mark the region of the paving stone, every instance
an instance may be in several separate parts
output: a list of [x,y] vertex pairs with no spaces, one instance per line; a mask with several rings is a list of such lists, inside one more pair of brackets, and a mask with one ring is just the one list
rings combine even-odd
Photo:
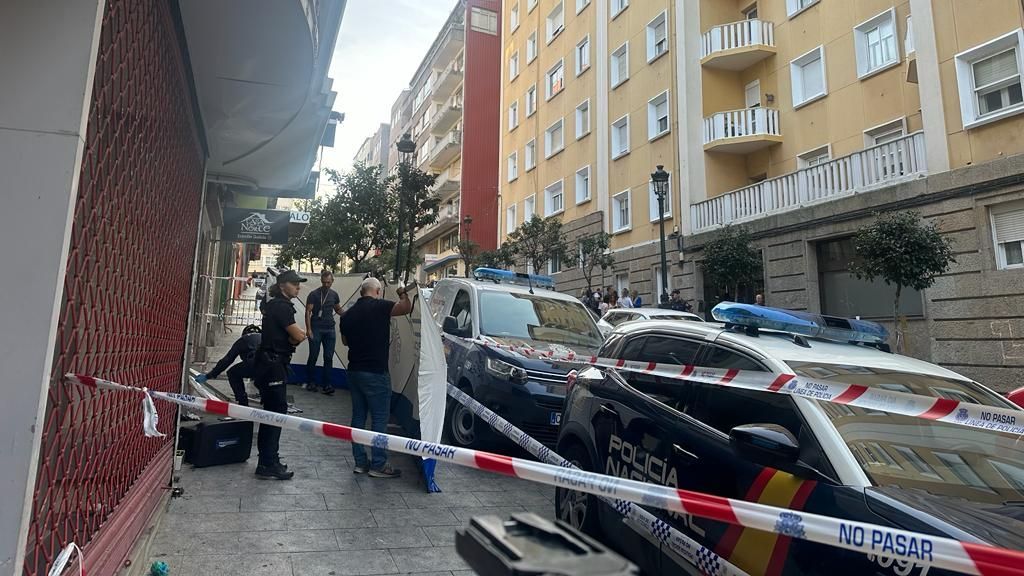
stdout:
[[170,574],[177,576],[288,576],[293,574],[291,560],[288,554],[232,554],[230,555],[198,555],[186,557],[180,571],[170,570]]
[[421,527],[390,527],[389,528],[353,529],[335,530],[338,546],[343,550],[348,550],[420,547],[431,545],[431,540]]
[[514,513],[526,511],[522,506],[512,506],[490,507],[479,506],[477,507],[455,507],[449,508],[460,522],[460,524],[465,524],[471,517],[487,515],[493,515],[505,518]]
[[[326,507],[323,494],[268,494],[267,495],[249,496],[242,498],[241,507],[242,511],[280,511],[303,510],[325,510]],[[279,482],[274,480],[267,480],[267,482]]]
[[333,530],[325,529],[323,530],[280,530],[246,534],[240,537],[240,549],[244,551],[258,554],[263,553],[281,553],[331,551],[340,549]]
[[504,491],[500,492],[477,492],[473,494],[483,506],[499,506],[516,505],[523,506],[543,504],[552,504],[552,499],[545,494],[537,492],[517,491]]
[[431,545],[437,547],[451,547],[455,545],[455,534],[456,530],[460,526],[453,526],[449,529],[437,528],[429,528],[425,530],[427,536]]
[[455,506],[466,507],[481,506],[480,501],[471,493],[402,493],[401,496],[410,508],[427,508],[448,507]]
[[176,532],[162,531],[155,539],[150,549],[152,554],[160,556],[178,556],[198,554],[229,554],[238,552],[240,532],[211,532],[207,533],[193,532]]
[[218,512],[236,512],[240,511],[240,497],[199,496],[189,495],[187,492],[184,496],[171,499],[168,508],[168,512],[174,514],[180,513],[185,514],[209,513]]
[[357,576],[396,573],[398,570],[392,557],[388,550],[351,550],[338,552],[298,553],[291,555],[292,573],[298,576]]
[[466,564],[458,555],[453,547],[432,547],[428,548],[419,548],[397,549],[390,551],[399,572],[412,572],[441,569],[450,570],[463,570],[469,568]]
[[381,494],[323,494],[328,510],[367,509],[408,508],[406,502],[400,493],[385,493]]
[[374,517],[380,527],[413,526],[453,526],[460,523],[457,519],[447,508],[437,509],[393,509],[373,510]]
[[373,528],[377,526],[370,509],[348,509],[344,510],[310,511],[287,511],[284,525],[289,529],[299,530],[308,529]]
[[286,512],[233,512],[229,513],[191,514],[168,514],[163,518],[162,529],[172,532],[191,532],[195,533],[212,532],[279,530],[286,520]]

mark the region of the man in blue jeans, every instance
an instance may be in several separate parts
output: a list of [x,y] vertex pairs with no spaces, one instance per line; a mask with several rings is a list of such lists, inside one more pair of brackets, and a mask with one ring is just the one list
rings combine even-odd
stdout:
[[303,388],[313,391],[317,389],[315,376],[316,362],[322,345],[324,357],[319,389],[323,393],[329,395],[334,393],[334,388],[330,381],[336,342],[334,313],[342,314],[339,294],[331,288],[334,278],[330,271],[324,269],[321,274],[321,288],[311,292],[306,299],[305,323],[309,346],[306,367],[306,383]]
[[[404,289],[398,289],[399,303],[382,299],[382,286],[379,280],[371,277],[364,280],[360,286],[360,298],[342,315],[340,329],[343,343],[348,346],[349,364],[347,374],[352,400],[352,427],[365,429],[368,411],[372,421],[371,431],[382,433],[386,431],[389,418],[392,388],[388,371],[390,340],[391,317],[409,314],[412,309],[412,303]],[[384,449],[376,446],[372,448],[370,462],[362,445],[352,443],[355,462],[354,474],[366,473],[373,478],[393,478],[401,476],[401,471],[393,468],[387,461],[387,455]]]

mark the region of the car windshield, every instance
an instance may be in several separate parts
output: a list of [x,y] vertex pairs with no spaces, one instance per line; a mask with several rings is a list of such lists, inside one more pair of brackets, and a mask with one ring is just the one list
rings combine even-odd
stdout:
[[528,294],[491,291],[483,291],[480,296],[481,334],[495,337],[525,339],[571,346],[581,346],[596,350],[602,343],[602,338],[595,323],[581,303],[573,301],[552,298],[537,294]]
[[[816,401],[830,419],[858,462],[874,485],[927,490],[931,493],[994,503],[1024,500],[1024,437],[821,401]],[[1002,398],[970,382],[927,375],[848,365],[794,362],[788,364],[798,375],[820,381],[858,384],[894,391],[1002,407],[1011,407]]]
[[666,320],[685,320],[690,321],[694,320],[694,317],[677,314],[652,314],[649,316],[651,319]]

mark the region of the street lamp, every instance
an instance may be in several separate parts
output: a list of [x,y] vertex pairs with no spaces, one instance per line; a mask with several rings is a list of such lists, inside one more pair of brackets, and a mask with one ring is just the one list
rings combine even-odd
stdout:
[[468,279],[470,276],[470,263],[472,248],[470,237],[470,230],[473,219],[472,216],[467,214],[463,217],[462,222],[465,233],[465,235],[462,247],[463,255],[462,253],[465,269],[465,275]]
[[[663,165],[656,165],[656,171],[651,174],[651,179],[653,183],[655,193],[657,197],[659,210],[660,245],[661,255],[661,295],[667,295],[668,291],[668,278],[669,270],[667,266],[664,221],[664,211],[665,196],[667,192],[669,179],[670,175],[663,169]],[[663,300],[659,296],[658,303]]]
[[[396,148],[400,155],[400,163],[404,164],[406,168],[406,179],[402,183],[402,192],[399,196],[398,219],[398,236],[395,251],[395,262],[393,276],[393,281],[397,283],[401,264],[401,247],[404,231],[404,197],[406,182],[408,176],[408,172],[411,171],[413,158],[416,150],[416,143],[412,140],[410,132],[406,132],[396,144]],[[409,250],[413,249],[410,245]]]

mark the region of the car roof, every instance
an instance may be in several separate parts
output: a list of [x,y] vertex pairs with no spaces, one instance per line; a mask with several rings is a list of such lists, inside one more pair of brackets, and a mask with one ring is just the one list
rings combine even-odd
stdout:
[[810,344],[809,348],[796,343],[790,334],[780,332],[761,330],[757,337],[725,329],[723,324],[710,322],[700,323],[651,319],[645,322],[627,322],[616,327],[615,333],[627,333],[652,330],[700,338],[706,341],[735,345],[787,365],[791,362],[801,362],[831,364],[845,364],[901,372],[916,373],[965,381],[970,381],[966,377],[931,363],[906,356],[884,352],[872,347],[813,338],[804,338]]
[[[446,278],[439,281],[435,288],[440,287],[445,284],[455,284],[468,287],[477,292],[484,292],[488,291],[530,295],[530,287],[516,284],[504,283],[498,283],[488,280],[479,280],[464,278]],[[582,305],[576,297],[548,289],[534,286],[533,289],[533,295],[551,298],[559,300],[576,302]]]
[[650,307],[640,307],[642,308],[622,309],[628,311],[634,311],[649,316],[647,317],[664,316],[680,316],[691,317],[704,320],[697,315],[689,312],[662,308]]

